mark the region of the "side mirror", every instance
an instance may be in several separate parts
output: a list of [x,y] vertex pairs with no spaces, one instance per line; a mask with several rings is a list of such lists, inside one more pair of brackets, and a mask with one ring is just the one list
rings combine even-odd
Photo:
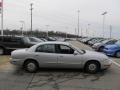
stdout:
[[78,55],[78,52],[76,51],[74,51],[74,55]]

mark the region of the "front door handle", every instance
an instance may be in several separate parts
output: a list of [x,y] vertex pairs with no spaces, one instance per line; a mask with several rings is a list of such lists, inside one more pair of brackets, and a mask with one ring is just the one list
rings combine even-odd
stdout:
[[64,56],[59,56],[62,57]]

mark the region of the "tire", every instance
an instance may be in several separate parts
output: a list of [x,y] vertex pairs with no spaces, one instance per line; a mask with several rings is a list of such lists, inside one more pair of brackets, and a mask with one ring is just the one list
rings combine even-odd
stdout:
[[2,47],[0,47],[0,55],[3,55],[5,51],[6,50]]
[[99,48],[99,51],[102,52],[104,48],[103,46]]
[[24,64],[24,69],[29,72],[32,73],[38,72],[37,71],[39,67],[37,62],[33,60],[27,60]]
[[120,51],[117,51],[116,53],[116,57],[119,58],[120,58]]
[[90,61],[86,63],[85,67],[85,71],[92,74],[96,73],[100,70],[100,66],[99,62],[95,61]]

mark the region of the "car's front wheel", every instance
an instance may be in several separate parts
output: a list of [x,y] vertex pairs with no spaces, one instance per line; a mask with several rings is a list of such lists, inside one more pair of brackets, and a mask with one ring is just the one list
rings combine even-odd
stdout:
[[94,61],[90,61],[86,63],[85,67],[85,71],[89,73],[96,73],[100,70],[100,66],[99,62]]
[[37,62],[33,60],[29,60],[25,62],[24,65],[25,70],[31,73],[37,72],[37,71],[39,67]]

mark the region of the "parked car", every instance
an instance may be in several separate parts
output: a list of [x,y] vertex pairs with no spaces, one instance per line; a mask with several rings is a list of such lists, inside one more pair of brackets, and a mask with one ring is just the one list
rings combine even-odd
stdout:
[[106,55],[110,56],[114,56],[120,58],[120,40],[118,41],[116,42],[118,43],[111,45],[109,45],[105,46],[104,50],[103,51]]
[[5,36],[0,36],[0,55],[7,53],[9,52],[7,51],[9,51],[22,48],[28,48],[40,42],[34,41],[33,43],[32,39],[33,41],[33,37],[17,36],[9,36],[3,35]]
[[31,42],[45,42],[43,40],[36,37],[28,37]]
[[89,38],[85,38],[83,41],[83,43],[88,44],[88,40],[89,41],[93,38],[87,37]]
[[71,38],[65,38],[64,41],[75,41]]
[[48,41],[44,38],[39,38],[45,42]]
[[82,42],[83,39],[87,37],[76,37],[77,40],[81,42]]
[[87,43],[93,39],[93,38],[88,39],[90,40],[85,41],[85,44],[89,44]]
[[48,40],[46,41],[57,41],[55,38],[51,37],[46,37],[44,38]]
[[80,40],[83,44],[85,42],[88,37],[84,37]]
[[114,44],[118,41],[115,39],[111,39],[109,40],[105,40],[100,43],[96,43],[91,47],[97,51],[101,51],[102,52],[105,46],[108,45]]
[[91,46],[95,44],[96,43],[100,42],[104,40],[103,38],[93,38],[86,43]]
[[13,51],[11,55],[10,62],[15,65],[22,66],[28,71],[31,72],[35,72],[40,68],[81,68],[90,73],[95,73],[102,69],[106,69],[110,67],[111,63],[111,60],[105,55],[97,52],[84,50],[81,50],[70,44],[66,42],[59,42],[53,41],[55,42],[46,42],[40,43],[31,47],[31,48],[26,49],[22,49]]

